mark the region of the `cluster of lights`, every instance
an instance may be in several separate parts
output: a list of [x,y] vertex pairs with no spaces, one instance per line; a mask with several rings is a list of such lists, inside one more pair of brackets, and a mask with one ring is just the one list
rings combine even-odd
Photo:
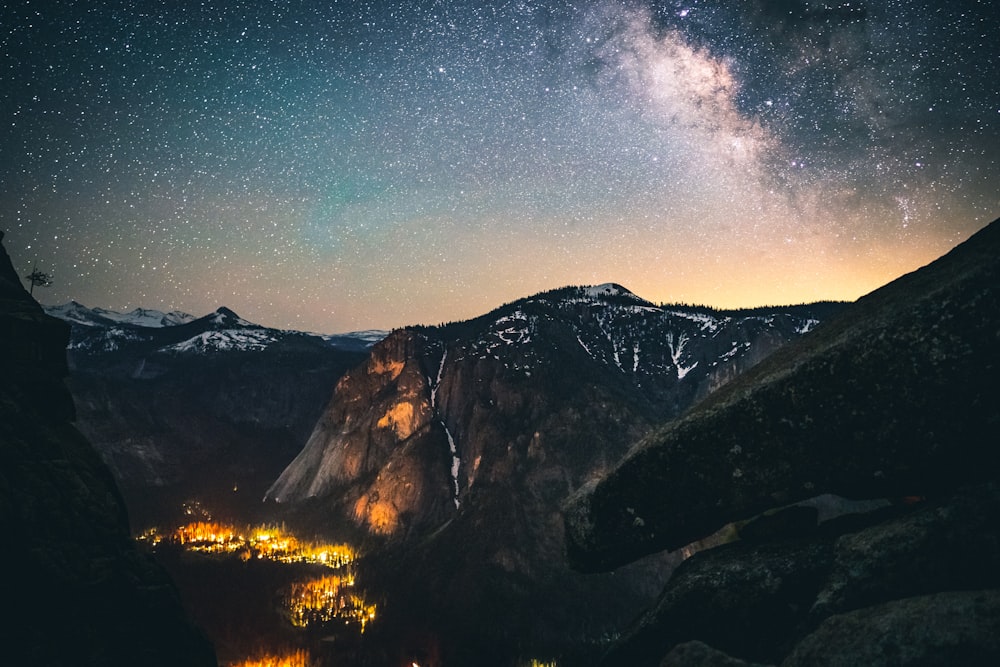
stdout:
[[297,650],[285,655],[271,655],[271,654],[256,658],[247,659],[232,666],[233,667],[309,667],[311,660],[309,653],[304,650]]
[[[286,563],[322,565],[338,573],[293,583],[283,597],[284,608],[291,625],[301,628],[341,621],[348,625],[356,624],[362,634],[376,616],[376,605],[367,603],[354,588],[355,580],[351,566],[357,555],[349,545],[300,540],[281,526],[268,525],[240,527],[212,520],[211,514],[199,506],[185,504],[184,513],[191,521],[169,532],[163,532],[155,528],[143,532],[136,539],[154,548],[164,544],[180,546],[187,551],[222,555],[233,554],[245,561],[255,559]],[[312,659],[306,650],[295,650],[287,653],[268,654],[247,659],[231,667],[309,667]]]
[[353,575],[341,576],[332,575],[293,584],[283,601],[292,625],[303,628],[313,624],[322,624],[342,619],[346,624],[354,622],[359,624],[362,634],[368,623],[375,619],[376,605],[367,603],[359,596],[353,592],[354,580]]
[[342,544],[337,545],[300,540],[283,529],[275,526],[263,526],[240,529],[232,525],[211,521],[195,521],[179,527],[171,533],[165,535],[156,529],[150,529],[138,536],[139,540],[155,547],[164,542],[183,546],[187,550],[208,553],[238,553],[245,561],[254,558],[271,560],[286,563],[305,563],[322,565],[335,569],[347,566],[355,559],[355,552],[350,546]]

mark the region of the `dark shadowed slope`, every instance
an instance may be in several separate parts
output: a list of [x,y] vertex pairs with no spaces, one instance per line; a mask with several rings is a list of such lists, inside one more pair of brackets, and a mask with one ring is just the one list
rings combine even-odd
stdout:
[[996,384],[1000,348],[1000,221],[991,224],[942,258],[866,296],[798,342],[788,346],[638,444],[614,470],[594,486],[575,495],[565,510],[569,558],[582,570],[607,570],[658,550],[678,548],[730,522],[747,518],[768,509],[825,493],[857,498],[933,495],[963,484],[997,477],[1000,460],[996,435],[1000,420]]

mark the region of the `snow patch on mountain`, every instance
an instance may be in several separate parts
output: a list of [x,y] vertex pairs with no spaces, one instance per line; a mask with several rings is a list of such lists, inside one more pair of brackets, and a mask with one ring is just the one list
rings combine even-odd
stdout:
[[92,352],[114,352],[131,342],[142,341],[146,338],[133,329],[120,327],[110,327],[104,331],[104,335],[97,339],[90,338],[81,340],[71,340],[66,349],[72,350],[77,349]]
[[593,286],[588,286],[581,288],[582,293],[590,297],[626,296],[641,300],[635,294],[618,284],[614,283],[605,283]]
[[510,344],[525,344],[530,343],[531,339],[530,326],[530,319],[524,312],[518,310],[511,315],[498,319],[495,325],[496,329],[496,336],[505,343]]
[[444,429],[449,446],[452,459],[451,468],[451,474],[453,485],[454,494],[453,499],[456,509],[460,508],[459,492],[460,494],[459,475],[461,462],[454,439],[446,424],[442,420],[441,424]]
[[807,319],[803,324],[796,329],[796,333],[800,334],[804,334],[808,333],[818,325],[820,321],[816,319]]
[[183,353],[198,352],[196,353],[234,351],[261,351],[266,349],[278,339],[271,330],[258,328],[256,329],[226,329],[215,331],[207,331],[179,343],[162,348],[163,352]]
[[718,330],[731,319],[727,317],[723,318],[718,318],[708,314],[698,312],[677,310],[664,311],[669,315],[690,320],[698,324],[702,331],[710,332],[714,332]]

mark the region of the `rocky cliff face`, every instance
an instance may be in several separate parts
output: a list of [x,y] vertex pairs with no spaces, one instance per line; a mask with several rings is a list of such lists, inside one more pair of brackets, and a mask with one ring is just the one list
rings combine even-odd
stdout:
[[[996,564],[1000,539],[997,487],[1000,474],[994,436],[1000,424],[994,378],[1000,363],[1000,220],[937,261],[859,300],[797,343],[791,344],[703,401],[682,418],[653,432],[597,484],[578,492],[566,508],[567,545],[572,563],[584,570],[610,569],[657,550],[676,548],[732,522],[747,522],[741,541],[697,554],[675,571],[657,603],[617,643],[604,659],[607,665],[656,665],[670,651],[663,664],[684,665],[706,653],[692,641],[731,653],[712,664],[739,659],[787,665],[880,664],[993,664],[999,659]],[[817,525],[814,517],[803,521],[801,507],[751,519],[819,494],[893,499],[895,507]]]
[[[701,309],[653,306],[616,285],[559,290],[511,304],[477,320],[435,328],[414,328],[397,331],[376,347],[367,361],[340,379],[332,401],[300,454],[266,493],[269,498],[285,503],[344,494],[356,520],[385,535],[405,531],[412,525],[438,524],[456,512],[477,483],[506,481],[519,465],[533,471],[558,467],[557,486],[576,487],[595,471],[611,466],[627,442],[652,421],[673,416],[696,399],[750,367],[789,340],[809,331],[818,321],[808,309],[750,314],[723,314]],[[588,430],[599,422],[609,438],[598,442]]]
[[375,534],[394,535],[411,527],[443,519],[450,499],[445,448],[440,442],[442,426],[435,420],[434,397],[421,363],[425,352],[425,340],[411,332],[400,331],[377,345],[364,363],[341,378],[336,387],[336,399],[323,414],[301,453],[270,488],[268,497],[284,502],[332,494],[347,487],[353,488],[345,506],[353,519]]
[[[341,517],[400,546],[378,578],[400,598],[409,597],[426,618],[429,604],[455,660],[516,659],[517,643],[543,644],[560,635],[579,645],[609,630],[637,600],[650,594],[649,582],[660,576],[650,567],[616,578],[581,578],[565,568],[559,503],[565,496],[612,466],[653,423],[673,416],[724,379],[746,369],[786,342],[812,329],[818,313],[804,308],[758,313],[718,313],[706,309],[654,306],[615,284],[591,288],[566,288],[515,302],[474,320],[439,327],[398,330],[374,348],[368,360],[344,376],[304,449],[275,482],[266,496],[285,505],[324,506],[329,521]],[[408,606],[398,598],[385,614]]]
[[110,473],[91,446],[72,425],[73,403],[62,381],[66,373],[65,350],[69,334],[66,324],[45,315],[23,288],[5,250],[0,255],[0,515],[0,530],[5,537],[2,560],[9,606],[5,622],[4,659],[12,664],[65,665],[215,665],[213,648],[186,620],[176,592],[165,573],[137,551],[130,537],[125,507]]

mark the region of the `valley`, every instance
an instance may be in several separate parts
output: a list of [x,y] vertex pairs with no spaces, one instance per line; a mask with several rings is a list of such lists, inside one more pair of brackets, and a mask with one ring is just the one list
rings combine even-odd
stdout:
[[180,592],[197,622],[212,636],[221,663],[244,667],[258,664],[285,666],[354,664],[366,629],[377,620],[378,605],[365,598],[367,594],[358,580],[357,551],[349,545],[303,540],[281,525],[238,525],[217,521],[201,504],[183,508],[190,521],[172,530],[149,529],[136,536],[141,548],[165,567],[178,584]]
[[[73,326],[43,313],[24,291],[1,282],[8,346],[19,350],[3,390],[5,469],[25,472],[6,476],[5,521],[26,554],[4,553],[26,577],[14,584],[37,618],[56,598],[80,620],[70,631],[98,652],[150,664],[295,665],[658,666],[747,660],[786,667],[829,663],[836,656],[875,665],[904,642],[916,657],[966,650],[970,664],[991,664],[996,656],[998,470],[988,444],[1000,425],[990,382],[996,367],[999,226],[995,223],[933,263],[850,304],[820,304],[738,312],[648,303],[616,284],[563,288],[521,299],[469,321],[339,338],[266,329],[221,308],[203,319],[140,312],[141,323],[73,307]],[[59,660],[69,643],[47,644],[36,627],[23,626],[25,661]]]
[[[224,307],[203,318],[143,311],[131,317],[69,305],[48,311],[72,323],[69,386],[78,405],[78,424],[113,470],[126,498],[138,542],[171,572],[197,622],[209,632],[224,664],[239,665],[263,652],[306,653],[311,664],[586,664],[655,594],[682,555],[666,554],[613,575],[581,576],[565,566],[560,519],[561,500],[614,463],[642,434],[813,328],[844,304],[824,304],[742,312],[648,303],[617,284],[567,288],[530,296],[468,322],[335,337],[272,330],[250,323]],[[344,554],[333,574],[317,554]],[[322,546],[302,550],[303,538]]]

